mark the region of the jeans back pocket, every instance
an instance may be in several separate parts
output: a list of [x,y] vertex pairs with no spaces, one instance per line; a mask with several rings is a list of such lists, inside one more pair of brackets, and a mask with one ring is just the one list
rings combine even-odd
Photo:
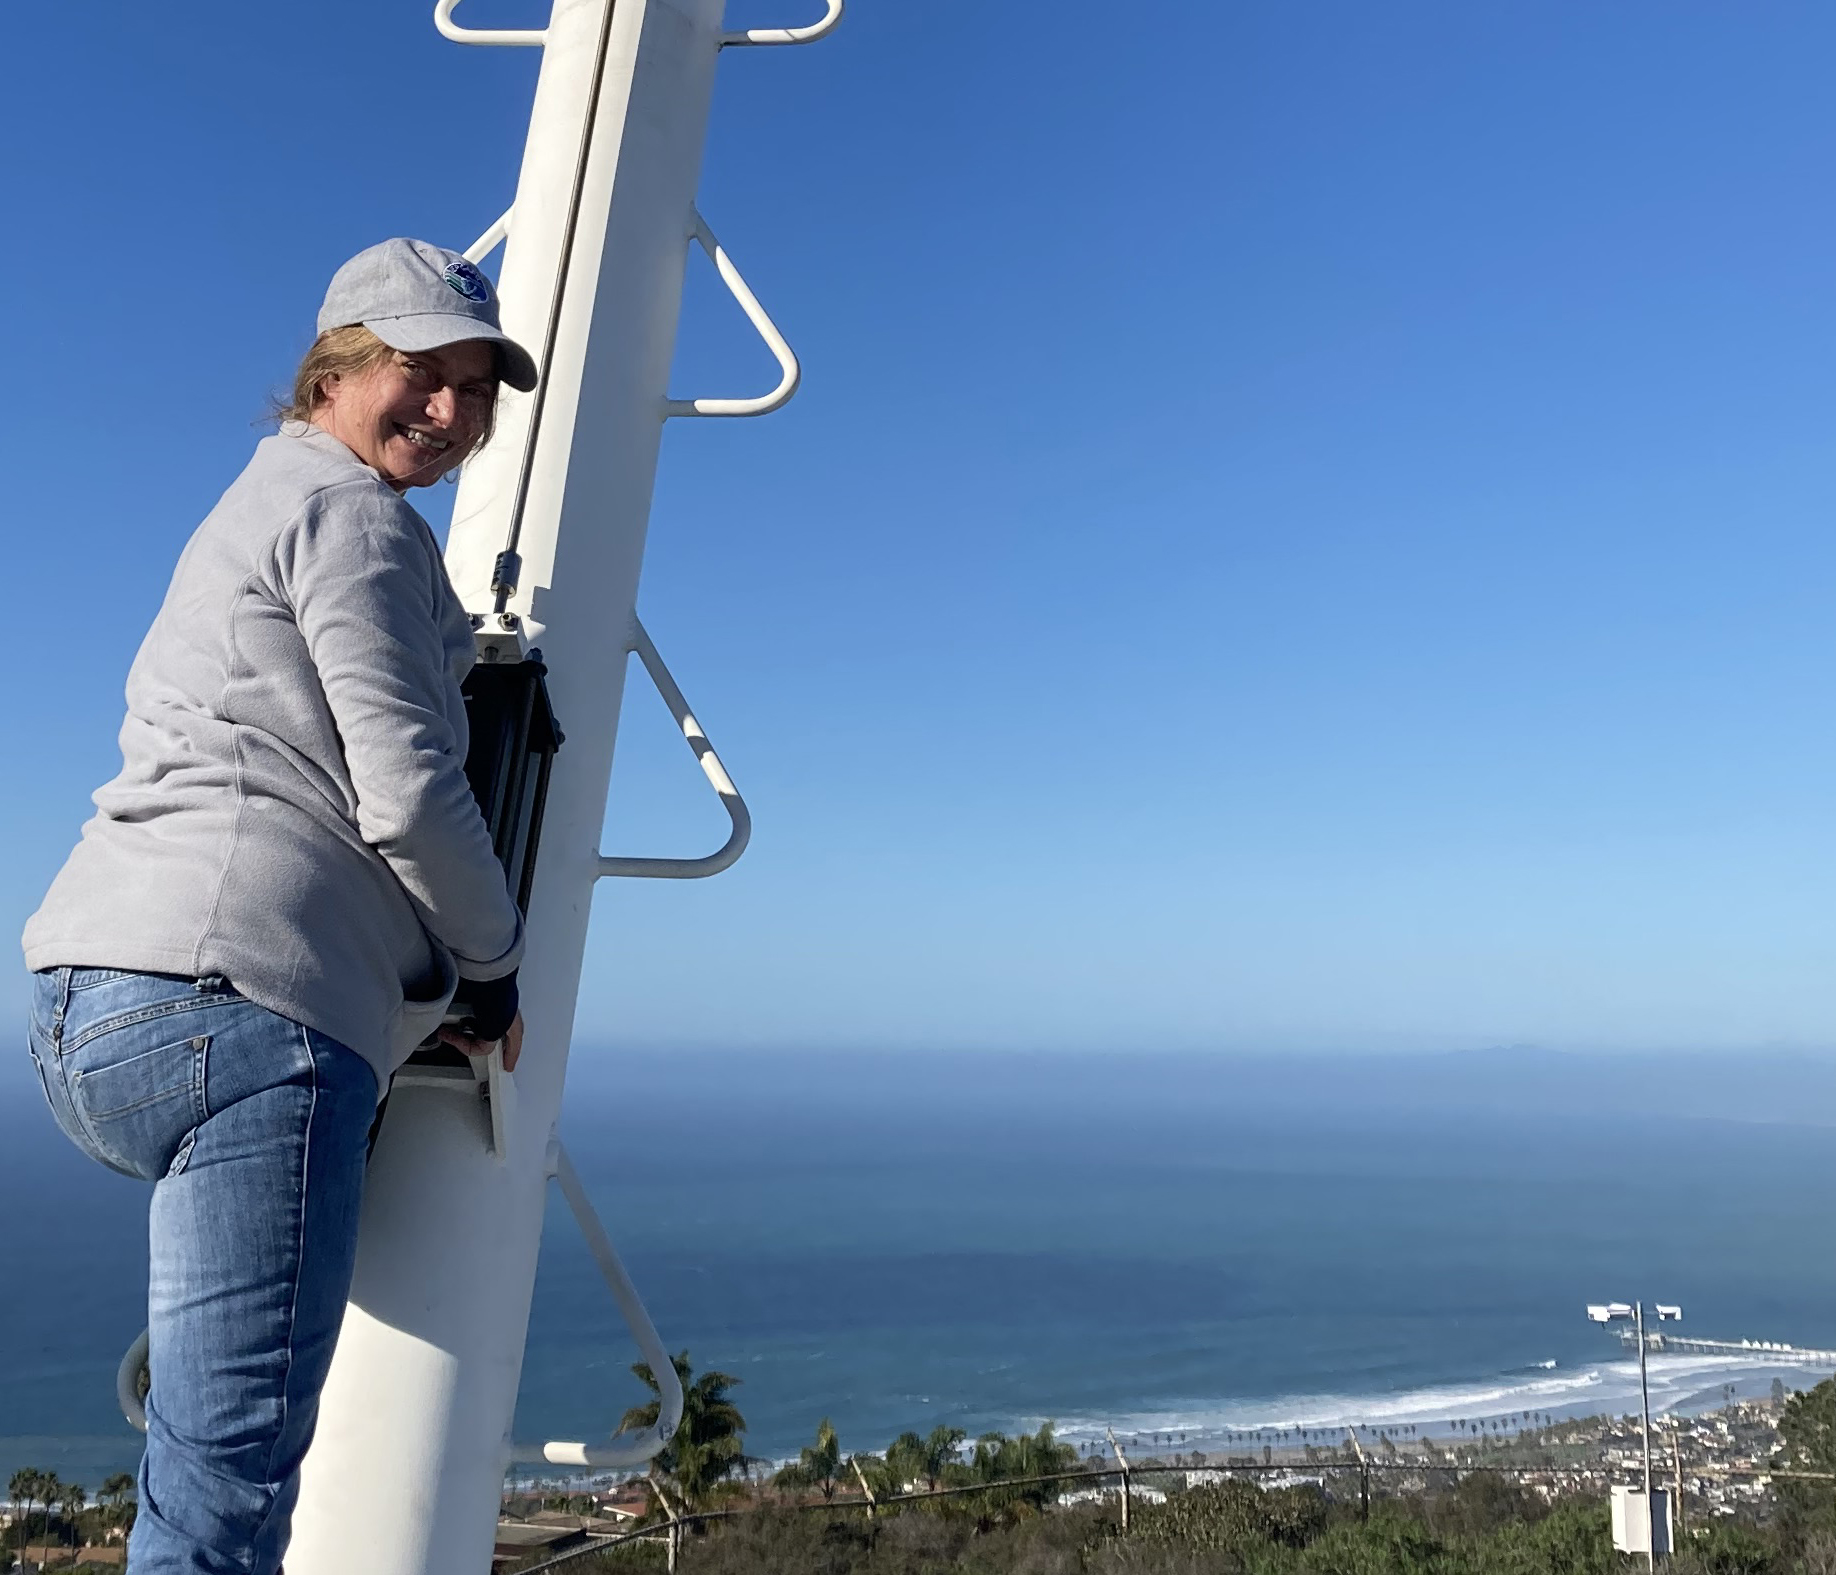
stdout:
[[163,1176],[186,1136],[206,1118],[205,1081],[210,1035],[194,1035],[146,1046],[152,1029],[172,1033],[171,1021],[138,1024],[139,1034],[127,1029],[99,1034],[65,1057],[71,1102],[88,1138],[104,1161],[148,1181]]

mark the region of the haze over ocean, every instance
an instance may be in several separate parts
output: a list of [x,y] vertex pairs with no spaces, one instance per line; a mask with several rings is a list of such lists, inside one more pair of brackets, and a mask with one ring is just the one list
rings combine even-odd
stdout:
[[[1508,1054],[1341,1059],[1041,1056],[600,1056],[587,1049],[563,1122],[569,1146],[669,1345],[738,1375],[754,1454],[790,1454],[830,1415],[848,1448],[879,1448],[906,1427],[1010,1428],[1052,1418],[1076,1435],[1111,1421],[1126,1432],[1496,1416],[1510,1412],[1623,1410],[1634,1404],[1630,1362],[1581,1314],[1585,1301],[1638,1296],[1682,1302],[1688,1333],[1836,1346],[1836,1250],[1826,1180],[1836,1166],[1836,1078],[1823,1062],[1699,1059],[1679,1074],[1657,1061]],[[33,1462],[85,1480],[131,1463],[137,1447],[112,1409],[112,1367],[139,1325],[141,1190],[80,1161],[27,1099],[0,1103],[0,1194],[10,1198],[6,1278],[26,1291],[0,1299],[0,1473]],[[518,1418],[519,1437],[600,1437],[637,1396],[628,1341],[559,1200],[550,1209]],[[1656,1365],[1660,1402],[1703,1400],[1727,1381],[1763,1393],[1773,1368],[1690,1357]]]

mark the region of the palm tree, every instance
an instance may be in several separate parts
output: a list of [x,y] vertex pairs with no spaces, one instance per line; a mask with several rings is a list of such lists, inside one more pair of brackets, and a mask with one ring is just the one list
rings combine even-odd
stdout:
[[63,1488],[58,1499],[58,1507],[70,1529],[72,1540],[72,1568],[76,1565],[80,1556],[82,1535],[78,1522],[78,1517],[87,1504],[87,1492],[81,1485],[73,1483]]
[[23,1550],[29,1539],[31,1504],[40,1497],[43,1486],[44,1474],[35,1468],[21,1468],[12,1475],[9,1484],[9,1495],[20,1510],[21,1542],[21,1560],[23,1564]]
[[925,1442],[916,1432],[907,1430],[894,1439],[885,1450],[880,1474],[884,1496],[903,1494],[909,1486],[925,1478]]
[[959,1449],[967,1436],[962,1429],[939,1425],[924,1438],[922,1454],[922,1469],[929,1488],[933,1491],[942,1484],[950,1467],[958,1462]]
[[109,1525],[115,1529],[126,1530],[130,1519],[129,1510],[137,1485],[134,1476],[124,1473],[118,1473],[105,1480],[98,1492],[98,1503],[109,1512]]
[[814,1446],[805,1448],[801,1453],[801,1462],[812,1474],[826,1501],[833,1498],[840,1469],[841,1457],[838,1438],[830,1419],[825,1417],[819,1423]]
[[1072,1466],[1076,1451],[1057,1442],[1051,1422],[1046,1422],[1035,1435],[1020,1434],[1011,1438],[996,1431],[979,1437],[964,1474],[973,1481],[991,1484],[991,1492],[975,1495],[980,1502],[978,1518],[990,1524],[996,1518],[1022,1512],[1022,1505],[1041,1511],[1059,1491],[1055,1481],[1032,1481],[1025,1487],[1005,1487],[1010,1480],[1047,1478]]
[[776,1481],[785,1486],[814,1486],[820,1490],[825,1501],[832,1500],[841,1468],[842,1460],[838,1439],[831,1420],[825,1417],[819,1422],[814,1445],[802,1448],[798,1461],[787,1466],[777,1474]]
[[960,1447],[967,1435],[960,1429],[938,1425],[925,1438],[910,1430],[899,1435],[887,1448],[880,1473],[886,1495],[902,1494],[910,1484],[922,1482],[928,1490],[935,1491],[958,1464]]
[[51,1512],[63,1490],[64,1484],[55,1472],[41,1472],[38,1479],[38,1498],[44,1508],[44,1524],[42,1528],[43,1543],[48,1547],[50,1538],[50,1520]]
[[[663,1474],[672,1481],[685,1503],[692,1508],[703,1507],[718,1483],[738,1469],[744,1460],[741,1438],[747,1423],[726,1392],[742,1382],[737,1376],[713,1370],[693,1378],[688,1350],[671,1357],[683,1391],[683,1414],[673,1438],[651,1463],[651,1475]],[[631,1371],[658,1397],[626,1411],[620,1423],[620,1431],[654,1426],[660,1414],[660,1387],[647,1362],[632,1363]]]

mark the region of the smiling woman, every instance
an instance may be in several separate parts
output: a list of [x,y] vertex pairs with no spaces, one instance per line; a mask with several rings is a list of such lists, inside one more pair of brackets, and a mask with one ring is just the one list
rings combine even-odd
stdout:
[[[458,253],[400,238],[359,253],[335,275],[285,417],[190,539],[129,676],[120,773],[95,794],[96,812],[25,934],[26,961],[36,974],[29,1044],[54,1119],[80,1149],[111,1169],[151,1183],[148,1434],[128,1563],[134,1575],[277,1570],[352,1272],[368,1130],[393,1070],[433,1033],[473,1055],[502,1042],[507,1070],[521,1049],[516,984],[523,925],[464,774],[468,732],[460,683],[474,659],[474,636],[428,526],[403,495],[450,472],[489,435],[499,380],[532,388],[533,360],[502,332],[489,282]],[[455,1029],[442,1020],[462,976],[471,1018]]]
[[494,423],[498,361],[492,346],[482,341],[465,341],[413,355],[395,350],[361,323],[333,328],[321,334],[297,371],[291,402],[278,412],[282,420],[304,422],[331,433],[398,492],[449,475],[490,438]]

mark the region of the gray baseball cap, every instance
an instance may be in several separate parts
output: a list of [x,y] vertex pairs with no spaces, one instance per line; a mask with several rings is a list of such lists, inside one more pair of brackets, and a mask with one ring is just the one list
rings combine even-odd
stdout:
[[341,266],[332,279],[317,319],[317,332],[360,324],[391,348],[403,352],[429,351],[469,339],[495,343],[502,380],[521,392],[533,389],[538,379],[537,365],[528,351],[501,331],[496,292],[484,274],[461,254],[424,241],[396,237],[362,251]]

